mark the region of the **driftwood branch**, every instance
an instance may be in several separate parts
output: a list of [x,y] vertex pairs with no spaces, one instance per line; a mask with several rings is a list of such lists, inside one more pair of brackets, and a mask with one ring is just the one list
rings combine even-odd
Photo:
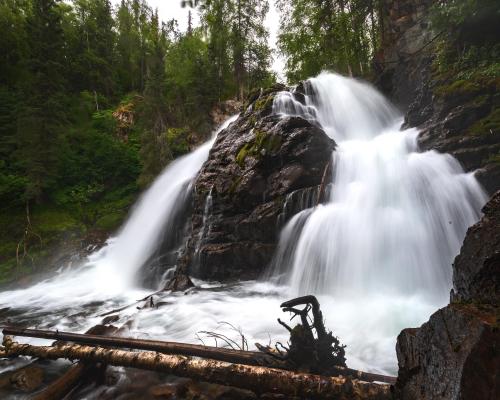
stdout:
[[327,377],[318,375],[299,373],[271,368],[234,364],[212,360],[205,360],[173,355],[168,355],[149,351],[137,352],[73,344],[64,344],[56,346],[36,346],[14,342],[9,336],[5,336],[3,343],[8,354],[13,355],[20,355],[50,359],[78,359],[82,361],[99,362],[116,366],[129,367],[168,373],[178,376],[247,389],[259,393],[276,393],[303,398],[318,399],[341,399],[345,400],[368,399],[391,399],[390,386],[364,382],[344,377]]

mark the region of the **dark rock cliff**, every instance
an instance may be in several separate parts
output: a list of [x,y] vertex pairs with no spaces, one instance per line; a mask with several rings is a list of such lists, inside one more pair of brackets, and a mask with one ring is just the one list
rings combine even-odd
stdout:
[[[309,198],[308,203],[317,203],[320,185],[326,168],[330,161],[335,144],[320,128],[299,117],[280,117],[272,113],[273,100],[277,92],[285,88],[278,87],[255,94],[251,97],[240,117],[226,129],[220,132],[207,161],[202,168],[194,184],[193,199],[193,210],[188,242],[180,260],[176,278],[170,283],[170,288],[182,288],[186,283],[186,273],[199,278],[220,280],[256,278],[270,261],[274,252],[279,232],[285,221],[302,207],[308,207],[314,204],[299,204],[291,210],[289,205],[298,199]],[[304,96],[296,95],[299,101]]]
[[418,399],[474,399],[491,400],[500,398],[500,333],[498,323],[500,315],[499,311],[500,253],[500,192],[497,192],[483,210],[485,215],[478,223],[469,229],[460,253],[456,258],[453,269],[454,286],[451,304],[433,314],[428,322],[417,329],[406,329],[401,332],[397,341],[397,351],[399,371],[395,394],[397,399],[409,400]]
[[[460,77],[452,71],[438,70],[436,57],[443,33],[432,31],[430,9],[434,2],[427,0],[386,0],[386,6],[389,11],[383,49],[378,55],[375,63],[379,70],[377,84],[393,101],[406,111],[405,127],[418,127],[421,131],[419,142],[423,151],[432,149],[451,154],[458,159],[466,171],[476,171],[476,175],[490,195],[500,189],[500,129],[499,110],[500,96],[498,92],[500,85],[500,79],[473,76],[473,72]],[[469,22],[477,32],[481,30],[482,21],[478,19]]]

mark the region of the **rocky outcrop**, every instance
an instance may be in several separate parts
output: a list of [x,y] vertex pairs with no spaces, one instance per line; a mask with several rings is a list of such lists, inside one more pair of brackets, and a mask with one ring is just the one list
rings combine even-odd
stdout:
[[376,82],[377,86],[391,98],[393,102],[402,109],[406,109],[414,100],[418,94],[425,70],[424,66],[428,63],[432,55],[424,50],[433,38],[433,34],[429,27],[428,11],[433,2],[432,0],[384,0],[382,5],[385,9],[384,14],[389,16],[384,20],[384,31],[381,48],[375,56],[374,65],[377,73]]
[[[418,126],[421,130],[419,141],[420,147],[424,150],[433,149],[451,154],[458,160],[466,171],[477,171],[476,176],[487,191],[491,194],[500,189],[500,122],[491,121],[498,112],[498,106],[500,102],[497,85],[494,81],[482,85],[474,84],[464,81],[443,78],[435,80],[428,79],[422,85],[420,92],[415,101],[410,106],[406,115],[405,126]],[[431,70],[431,65],[426,68]]]
[[245,110],[239,118],[226,129],[220,132],[207,161],[200,172],[194,184],[190,237],[179,264],[177,275],[170,287],[175,288],[181,277],[187,273],[199,278],[220,280],[256,278],[269,262],[274,252],[280,228],[293,213],[291,209],[301,204],[305,207],[305,197],[310,203],[318,200],[312,192],[319,193],[321,181],[335,146],[334,142],[318,127],[299,117],[280,117],[272,113],[273,97],[284,87],[277,87],[252,95]]
[[406,329],[401,332],[397,341],[397,351],[399,370],[395,393],[396,398],[404,400],[449,399],[474,399],[491,400],[500,398],[500,357],[498,353],[500,346],[500,334],[498,326],[499,312],[500,242],[500,192],[498,192],[484,208],[484,216],[481,221],[469,229],[460,253],[455,260],[453,272],[454,288],[452,294],[452,303],[432,315],[429,321],[417,329]]
[[[376,57],[375,64],[379,69],[377,84],[396,104],[406,111],[405,127],[418,127],[421,131],[419,142],[422,150],[434,150],[451,154],[458,159],[466,171],[476,171],[476,175],[490,195],[500,189],[500,112],[498,108],[500,101],[498,79],[487,79],[483,78],[472,80],[462,77],[457,77],[455,73],[437,70],[436,61],[437,45],[443,32],[433,32],[431,25],[430,9],[434,2],[427,0],[389,0],[385,3],[389,16],[385,24],[386,33],[382,49]],[[469,22],[475,25],[475,30],[480,32],[481,20]]]
[[500,192],[498,192],[483,209],[484,215],[480,221],[469,229],[460,253],[455,260],[453,268],[453,282],[454,288],[451,296],[452,302],[478,302],[482,304],[492,304],[496,306],[500,305]]

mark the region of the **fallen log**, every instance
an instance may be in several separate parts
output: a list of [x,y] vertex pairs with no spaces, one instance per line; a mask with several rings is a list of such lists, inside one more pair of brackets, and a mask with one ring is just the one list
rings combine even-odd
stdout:
[[345,377],[329,377],[305,373],[301,373],[265,367],[236,364],[212,360],[206,360],[174,355],[169,355],[148,351],[141,352],[112,349],[74,344],[62,344],[55,346],[36,346],[14,342],[10,336],[4,336],[3,344],[8,355],[21,355],[55,360],[61,358],[93,362],[99,362],[117,366],[137,368],[172,374],[176,376],[237,387],[250,390],[258,394],[269,393],[276,393],[310,399],[336,399],[349,400],[376,399],[391,399],[390,386],[365,382]]
[[[92,376],[95,376],[100,373],[103,374],[105,371],[105,365],[97,366],[93,363],[88,363],[80,361],[76,364],[71,366],[64,374],[54,381],[47,387],[39,392],[34,394],[29,400],[57,400],[62,399],[77,387],[80,382]],[[102,325],[98,325],[91,328],[87,331],[87,334],[101,335],[112,334],[117,330],[113,327],[107,327]]]
[[[288,370],[291,368],[285,363],[280,361],[274,357],[262,352],[250,351],[244,351],[215,347],[181,343],[106,336],[101,336],[89,334],[79,334],[55,331],[9,327],[3,329],[3,335],[9,335],[66,341],[90,345],[153,351],[168,354],[191,356],[228,362],[230,363],[257,366],[264,366]],[[336,376],[338,375],[347,376],[368,382],[382,382],[395,385],[396,377],[365,372],[345,367],[338,367],[332,368],[330,375]]]
[[271,365],[278,366],[279,362],[268,355],[260,352],[245,351],[216,347],[182,343],[119,337],[111,337],[88,334],[80,334],[46,330],[29,329],[8,327],[3,329],[3,334],[8,335],[47,339],[86,344],[91,345],[153,351],[168,354],[172,354],[198,357],[239,364],[259,366]]

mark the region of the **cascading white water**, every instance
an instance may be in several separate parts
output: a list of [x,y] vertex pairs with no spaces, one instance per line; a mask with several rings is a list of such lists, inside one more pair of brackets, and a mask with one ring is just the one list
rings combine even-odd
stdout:
[[[107,245],[89,256],[88,260],[82,266],[63,271],[60,275],[40,282],[29,288],[4,292],[0,292],[0,305],[14,310],[17,323],[31,322],[36,325],[43,322],[44,326],[60,326],[86,328],[99,321],[99,310],[110,309],[123,304],[132,302],[149,292],[135,288],[134,282],[137,272],[148,259],[157,246],[165,230],[180,208],[179,199],[183,199],[190,189],[189,184],[207,159],[217,134],[237,119],[237,114],[224,122],[215,133],[213,138],[189,154],[180,158],[169,165],[141,197],[116,237],[109,239]],[[77,314],[89,304],[93,305],[83,312],[87,321],[68,318],[73,314]],[[97,311],[97,316],[92,314]]]
[[[291,273],[286,277],[295,293],[321,293],[346,298],[354,296],[364,297],[379,293],[405,295],[423,294],[437,303],[445,302],[451,287],[451,262],[458,252],[467,228],[478,220],[480,208],[487,198],[472,174],[465,174],[455,158],[432,151],[419,154],[416,129],[399,130],[402,121],[397,112],[378,92],[367,84],[335,74],[324,73],[309,81],[309,94],[306,98],[307,110],[314,109],[317,120],[331,138],[337,141],[338,146],[333,155],[333,186],[328,204],[316,207],[303,225],[299,238],[286,235],[295,229],[289,226],[282,236],[282,245],[290,249],[288,259],[292,260]],[[290,95],[286,93],[274,103],[275,113],[286,114],[291,108],[285,104]],[[297,224],[301,218],[295,218],[290,224]]]
[[453,157],[432,151],[419,153],[417,141],[418,132],[414,129],[399,131],[402,120],[395,109],[369,85],[334,74],[323,73],[309,82],[305,108],[286,105],[291,95],[286,92],[273,103],[275,112],[282,115],[314,114],[325,132],[339,144],[332,156],[333,172],[331,196],[328,203],[304,211],[292,219],[282,232],[278,251],[271,274],[279,275],[281,282],[289,285],[294,294],[321,294],[333,299],[337,311],[333,318],[339,334],[356,347],[357,357],[363,358],[363,340],[374,335],[382,342],[403,328],[401,314],[406,311],[406,323],[415,326],[424,321],[430,312],[447,302],[450,289],[453,257],[458,253],[467,228],[478,220],[486,196],[473,175],[464,173],[459,164]]

